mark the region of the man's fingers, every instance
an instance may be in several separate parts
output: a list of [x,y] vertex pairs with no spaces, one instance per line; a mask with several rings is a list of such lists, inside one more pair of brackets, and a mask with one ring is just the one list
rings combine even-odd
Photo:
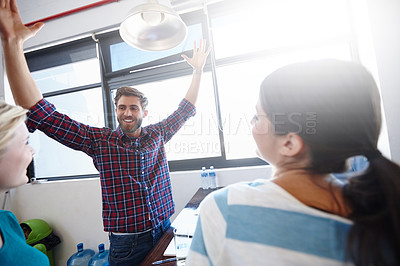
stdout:
[[182,54],[181,57],[182,57],[186,60],[188,60],[188,57],[184,54]]
[[204,52],[207,50],[205,49],[206,47],[206,41],[207,40],[203,39],[201,41],[201,51]]
[[33,34],[33,35],[37,35],[36,34],[44,25],[44,23],[42,22],[38,22],[36,23],[31,27],[30,28]]
[[212,47],[210,46],[209,46],[206,53],[206,58],[208,56],[211,51]]
[[194,46],[193,51],[194,53],[197,52],[197,45],[195,40],[194,42]]
[[16,0],[10,0],[10,3],[11,11],[18,13],[19,13]]

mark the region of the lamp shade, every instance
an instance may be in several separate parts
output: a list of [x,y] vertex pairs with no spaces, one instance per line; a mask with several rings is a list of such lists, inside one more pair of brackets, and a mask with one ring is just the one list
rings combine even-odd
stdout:
[[170,49],[178,45],[186,38],[187,32],[186,26],[177,13],[169,7],[154,2],[152,3],[148,3],[137,6],[131,10],[125,20],[121,23],[119,31],[121,38],[128,44],[138,49],[150,51],[158,51]]

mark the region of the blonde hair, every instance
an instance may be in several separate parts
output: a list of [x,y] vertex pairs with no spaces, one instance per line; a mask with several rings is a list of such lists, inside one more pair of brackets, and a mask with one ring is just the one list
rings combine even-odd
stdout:
[[10,105],[0,100],[0,157],[2,156],[6,149],[16,130],[22,121],[26,120],[26,113],[29,111],[19,106]]

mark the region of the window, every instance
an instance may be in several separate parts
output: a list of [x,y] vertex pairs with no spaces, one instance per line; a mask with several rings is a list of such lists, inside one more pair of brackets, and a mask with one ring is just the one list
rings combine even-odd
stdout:
[[234,6],[227,11],[221,8],[212,10],[212,25],[214,40],[215,51],[217,59],[224,58],[262,51],[269,51],[272,53],[276,53],[286,48],[298,49],[302,47],[312,46],[326,42],[331,43],[337,41],[349,40],[351,29],[350,18],[348,12],[346,0],[340,0],[336,1],[332,0],[325,1],[315,0],[306,0],[298,1],[294,0],[274,1],[257,1],[251,0],[238,6]]
[[71,88],[79,87],[91,84],[100,82],[100,78],[99,63],[97,58],[95,58],[86,60],[45,69],[37,71],[32,73],[33,78],[41,90],[43,94],[53,92],[60,91]]
[[305,1],[253,1],[239,8],[234,5],[228,12],[219,8],[213,9],[211,22],[216,60],[218,83],[223,131],[224,146],[227,160],[246,158],[254,157],[256,147],[252,139],[250,122],[254,114],[260,84],[266,76],[279,67],[295,62],[325,58],[333,58],[347,60],[352,60],[351,33],[351,27],[345,1],[329,1],[307,0]]
[[[191,69],[181,57],[182,52],[191,55],[193,42],[202,38],[212,40],[214,56],[210,56],[205,67],[197,108],[197,115],[189,120],[166,147],[170,169],[174,171],[199,169],[203,166],[213,165],[218,168],[266,164],[255,156],[255,144],[252,139],[250,122],[254,114],[260,84],[267,75],[279,67],[293,62],[318,59],[327,57],[348,60],[357,60],[358,54],[347,0],[303,0],[266,1],[254,0],[233,0],[228,2],[222,1],[207,6],[207,14],[201,10],[183,14],[182,18],[188,26],[188,35],[185,41],[177,47],[166,51],[148,52],[132,48],[123,42],[117,31],[98,35],[100,59],[96,55],[95,42],[90,38],[27,54],[28,63],[44,95],[62,111],[81,122],[96,126],[107,126],[115,129],[118,125],[114,112],[113,96],[119,86],[133,86],[145,93],[149,100],[149,115],[144,121],[144,126],[162,120],[174,111],[191,83]],[[37,177],[90,176],[98,173],[87,156],[60,146],[43,136],[34,136],[33,140],[39,142],[39,152],[36,159]],[[74,170],[70,171],[69,163],[74,165]]]
[[[103,105],[103,97],[101,85],[101,78],[100,65],[96,53],[95,43],[90,39],[88,40],[81,40],[69,45],[64,44],[58,47],[52,47],[40,52],[37,51],[26,54],[27,59],[32,75],[42,92],[44,97],[56,106],[57,110],[80,122],[90,125],[104,128],[105,124]],[[75,151],[64,146],[48,137],[43,133],[37,130],[30,136],[30,142],[35,151],[34,160],[36,178],[47,178],[51,179],[58,178],[75,178],[79,176],[97,176],[98,172],[93,165],[91,158],[82,152]]]
[[[36,131],[31,136],[30,140],[32,145],[35,150],[35,172],[37,177],[42,178],[83,176],[98,175],[98,172],[93,165],[92,159],[83,152],[73,150],[53,140],[40,131]],[[96,88],[45,98],[56,106],[58,111],[67,115],[73,119],[88,125],[99,127],[104,127],[104,120],[101,88]]]

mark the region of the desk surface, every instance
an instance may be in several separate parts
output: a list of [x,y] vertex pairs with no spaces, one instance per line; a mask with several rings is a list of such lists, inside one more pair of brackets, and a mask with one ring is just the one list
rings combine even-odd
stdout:
[[[171,226],[163,235],[155,247],[150,252],[140,266],[151,266],[153,262],[160,260],[170,258],[163,256],[164,252],[173,238],[173,229]],[[202,200],[209,194],[218,189],[204,189],[200,188],[194,195],[191,199],[186,205],[185,208],[192,208],[196,209],[199,205]],[[162,266],[175,266],[177,262],[170,262],[162,264]]]

